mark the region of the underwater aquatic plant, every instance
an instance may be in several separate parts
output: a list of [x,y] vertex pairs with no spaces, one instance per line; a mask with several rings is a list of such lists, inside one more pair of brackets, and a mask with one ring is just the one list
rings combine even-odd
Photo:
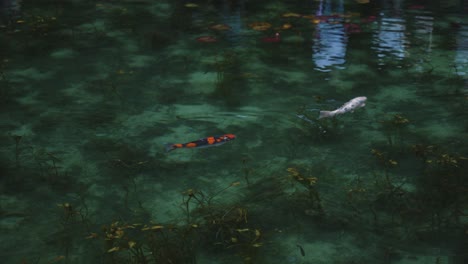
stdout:
[[194,242],[190,237],[196,227],[190,226],[181,226],[156,224],[126,223],[117,221],[103,227],[103,234],[91,233],[86,239],[97,239],[102,238],[105,242],[104,250],[109,261],[114,263],[118,259],[124,261],[127,255],[126,261],[133,263],[195,263],[195,257],[193,253]]
[[397,139],[400,143],[402,143],[403,139],[403,137],[402,133],[405,132],[404,130],[408,125],[411,122],[407,118],[400,114],[394,114],[388,119],[381,121],[382,126],[387,137],[387,141],[390,146],[394,146],[393,145]]
[[242,171],[244,175],[244,178],[247,184],[247,186],[250,186],[249,177],[250,174],[252,170],[252,168],[247,167],[247,163],[250,159],[246,156],[243,156],[242,159]]
[[0,60],[0,100],[4,102],[5,101],[7,100],[7,93],[10,87],[10,82],[6,75],[5,70],[6,70],[6,66],[9,61],[8,59],[2,59],[4,60]]
[[386,180],[389,186],[390,185],[391,185],[390,177],[388,172],[390,168],[393,168],[398,165],[398,162],[395,160],[389,157],[389,154],[376,149],[371,149],[371,152],[374,157],[376,157],[377,160],[379,165],[384,167],[384,171]]
[[226,52],[222,54],[222,59],[218,59],[218,56],[216,57],[215,68],[217,75],[215,86],[214,96],[222,98],[227,104],[232,106],[237,105],[242,101],[240,100],[244,90],[248,89],[248,85],[246,85],[245,79],[241,77],[241,73],[242,67],[240,57],[237,53],[233,52]]
[[313,209],[307,209],[309,215],[313,213],[311,210],[315,211],[319,215],[323,215],[324,211],[319,193],[315,186],[319,178],[312,176],[304,176],[297,168],[293,167],[287,168],[288,174],[287,178],[291,178],[295,181],[299,183],[303,186],[308,189],[309,201]]
[[20,150],[19,146],[22,138],[22,136],[18,135],[13,135],[13,138],[15,142],[15,159],[16,167],[19,168],[20,166],[20,159],[19,161]]

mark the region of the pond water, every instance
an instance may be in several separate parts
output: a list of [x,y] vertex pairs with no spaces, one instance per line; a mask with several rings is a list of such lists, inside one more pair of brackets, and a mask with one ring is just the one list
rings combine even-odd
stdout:
[[[396,263],[467,263],[468,259],[468,163],[468,5],[466,1],[342,0],[279,1],[216,0],[194,1],[145,0],[107,1],[61,1],[1,0],[0,5],[0,197],[1,263]],[[359,104],[351,99],[365,96],[368,100]]]

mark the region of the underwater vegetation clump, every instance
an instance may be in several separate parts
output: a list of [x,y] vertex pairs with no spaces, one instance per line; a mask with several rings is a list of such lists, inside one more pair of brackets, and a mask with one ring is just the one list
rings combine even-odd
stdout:
[[[307,176],[303,175],[298,168],[294,167],[287,168],[288,175],[287,177],[298,183],[303,187],[307,189],[306,200],[306,207],[305,212],[307,215],[322,216],[325,214],[324,210],[320,196],[318,191],[316,185],[318,178],[314,176]],[[297,194],[301,195],[300,192]]]
[[227,51],[222,54],[220,59],[216,56],[215,68],[217,79],[216,77],[215,88],[213,93],[213,97],[221,99],[229,106],[239,106],[241,103],[242,95],[245,93],[243,92],[248,90],[248,86],[246,81],[242,76],[242,64],[244,63],[241,59],[240,55],[233,51]]
[[[190,189],[184,192],[181,207],[185,213],[185,218],[166,223],[147,221],[116,221],[105,225],[99,230],[91,231],[97,227],[89,229],[86,239],[96,241],[101,241],[104,258],[104,263],[197,263],[198,251],[201,246],[207,254],[218,254],[224,251],[231,251],[242,257],[244,263],[255,263],[256,251],[263,245],[262,230],[249,224],[248,209],[241,204],[221,203],[215,199],[228,189],[240,185],[237,181],[209,195],[200,190]],[[62,205],[67,219],[81,214],[71,209],[71,205],[67,203]]]
[[105,263],[119,263],[123,262],[138,263],[195,263],[195,257],[193,251],[195,247],[195,241],[190,239],[193,233],[194,226],[183,227],[179,227],[171,225],[131,223],[122,223],[117,221],[103,227],[101,233],[94,232],[85,238],[90,239],[104,239]]
[[[379,168],[373,172],[374,177],[373,181],[364,181],[360,179],[351,183],[348,192],[348,204],[364,219],[368,219],[377,230],[384,227],[394,231],[393,235],[410,239],[425,239],[432,242],[436,242],[441,233],[446,232],[451,234],[461,235],[466,228],[466,217],[464,212],[468,209],[464,202],[468,198],[466,190],[468,190],[466,174],[467,158],[458,154],[443,152],[440,146],[425,144],[415,144],[398,146],[393,145],[385,151],[372,148],[371,153],[376,159]],[[403,162],[405,158],[410,159],[416,164],[420,158],[421,166],[412,165],[421,169],[414,175],[408,175],[401,169],[397,157]],[[397,126],[407,123],[405,119],[398,117],[394,119]],[[412,159],[411,154],[418,159]]]
[[419,186],[418,195],[427,205],[427,210],[430,212],[433,224],[435,229],[440,230],[444,228],[460,228],[463,223],[466,216],[464,212],[468,209],[464,202],[468,197],[468,181],[466,172],[468,164],[468,158],[459,154],[445,152],[443,147],[431,145],[416,144],[411,147],[411,151],[420,158],[423,165],[423,170],[417,180]]
[[402,144],[405,136],[407,132],[407,128],[410,123],[410,120],[401,114],[394,114],[386,119],[381,121],[382,128],[386,136],[388,145],[392,146],[395,144]]

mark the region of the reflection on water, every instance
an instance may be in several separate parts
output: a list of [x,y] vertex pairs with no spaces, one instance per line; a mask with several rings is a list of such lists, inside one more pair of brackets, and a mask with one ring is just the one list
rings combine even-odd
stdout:
[[379,61],[380,64],[384,64],[383,59],[388,56],[399,59],[403,59],[405,56],[405,50],[407,45],[407,41],[405,36],[406,26],[406,21],[402,16],[401,1],[389,1],[385,2],[384,9],[380,14],[380,19],[378,31],[374,35],[374,40],[373,40]]
[[416,14],[414,18],[415,20],[414,26],[415,26],[414,32],[415,38],[417,38],[421,41],[421,45],[418,45],[422,48],[427,52],[431,52],[432,47],[433,30],[434,22],[434,18],[432,17],[430,12],[427,12],[427,14],[423,14],[417,15]]
[[229,25],[232,29],[226,32],[226,37],[229,42],[234,45],[240,44],[241,40],[241,35],[244,25],[241,18],[242,18],[244,7],[243,9],[244,1],[239,1],[235,2],[224,0],[221,4],[220,8],[222,17],[222,23]]
[[379,29],[375,36],[374,43],[379,58],[384,58],[390,54],[398,59],[403,59],[405,56],[405,48],[406,44],[405,33],[405,22],[402,18],[394,17],[387,17],[383,16],[379,24]]
[[460,75],[466,76],[468,73],[468,25],[462,25],[464,26],[460,26],[457,34],[456,41],[456,54],[454,62],[455,62],[455,66],[457,74]]
[[[327,71],[330,67],[334,66],[338,67],[345,63],[346,49],[348,40],[345,33],[345,29],[342,23],[342,19],[337,16],[335,16],[323,23],[318,23],[314,37],[315,37],[313,48],[313,53],[312,58],[317,68],[315,69],[322,71]],[[337,2],[329,0],[322,0],[316,13],[317,17],[333,16],[331,14],[343,14],[344,10],[343,0]]]

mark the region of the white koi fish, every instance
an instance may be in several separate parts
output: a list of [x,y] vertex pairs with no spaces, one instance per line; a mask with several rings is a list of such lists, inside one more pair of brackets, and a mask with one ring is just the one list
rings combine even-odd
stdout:
[[365,106],[365,103],[368,97],[362,96],[361,97],[357,97],[347,102],[343,105],[337,109],[332,111],[320,111],[319,119],[323,118],[332,117],[349,112],[354,112],[354,110]]

